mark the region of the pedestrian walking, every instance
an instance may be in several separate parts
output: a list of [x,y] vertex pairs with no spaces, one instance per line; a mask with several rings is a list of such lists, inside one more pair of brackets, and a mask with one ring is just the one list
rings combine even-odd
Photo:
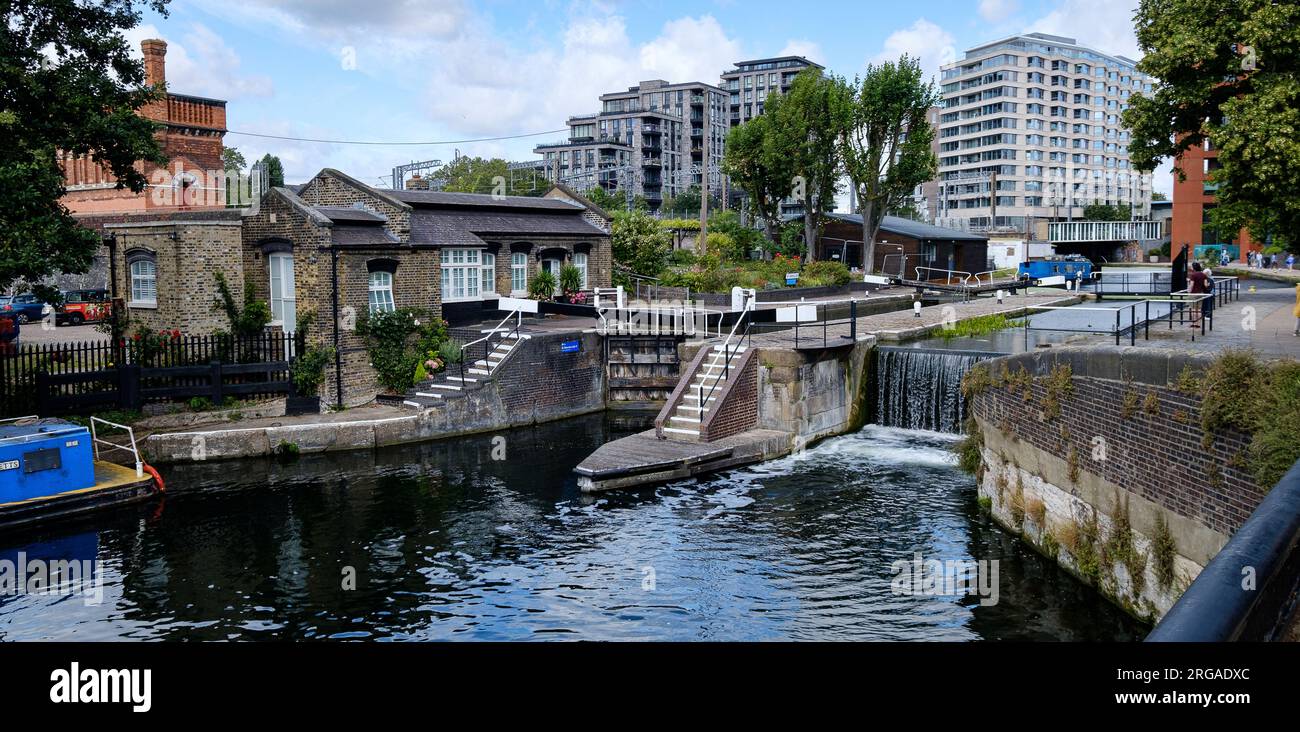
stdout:
[[[1193,262],[1192,267],[1193,271],[1188,274],[1189,293],[1193,295],[1203,295],[1209,292],[1212,282],[1206,273],[1205,268],[1200,262]],[[1201,318],[1209,314],[1203,305],[1212,298],[1201,299],[1197,307],[1194,319],[1190,325],[1194,328],[1201,324]]]

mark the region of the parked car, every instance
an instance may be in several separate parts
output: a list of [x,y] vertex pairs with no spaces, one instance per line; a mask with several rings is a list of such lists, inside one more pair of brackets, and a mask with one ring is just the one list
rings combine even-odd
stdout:
[[79,290],[67,291],[63,293],[64,302],[56,310],[56,324],[80,325],[87,322],[97,322],[108,316],[111,310],[111,303],[107,290],[99,289],[92,290]]
[[0,311],[13,314],[18,323],[22,324],[41,320],[49,305],[33,294],[21,294],[10,297],[7,302],[0,306]]

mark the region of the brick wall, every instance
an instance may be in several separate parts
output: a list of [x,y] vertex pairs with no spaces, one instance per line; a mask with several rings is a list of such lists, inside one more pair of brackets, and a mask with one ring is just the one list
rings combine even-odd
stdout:
[[[1247,472],[1233,465],[1242,465],[1249,437],[1235,431],[1216,436],[1210,448],[1203,447],[1199,398],[1180,393],[1172,387],[1075,376],[1072,395],[1059,400],[1061,416],[1044,420],[1042,406],[1048,390],[1043,378],[1036,379],[1030,389],[1032,398],[1026,403],[1022,391],[1001,387],[991,388],[972,398],[971,411],[982,424],[995,428],[1014,441],[1021,441],[1065,459],[1074,450],[1080,471],[1097,477],[1229,536],[1245,521],[1265,495]],[[1148,394],[1154,394],[1159,404],[1159,413],[1148,414],[1144,404]],[[1124,405],[1127,393],[1137,394],[1137,407],[1126,417]]]
[[700,441],[708,442],[727,437],[756,427],[758,418],[758,362],[755,349],[750,349],[741,356],[735,376],[722,384],[716,408],[707,414],[700,430]]
[[[1098,477],[1225,535],[1236,531],[1266,495],[1243,468],[1249,437],[1235,431],[1216,435],[1208,448],[1203,445],[1199,397],[1181,393],[1169,381],[1175,381],[1184,361],[1179,361],[1153,374],[1122,366],[1112,379],[1078,373],[1079,358],[1035,359],[1030,354],[1008,359],[1010,373],[1022,367],[1040,377],[1032,382],[1030,403],[1009,387],[991,387],[971,399],[971,412],[981,424],[1055,455],[1068,456],[1073,446],[1081,471]],[[1074,394],[1059,400],[1062,415],[1046,420],[1042,407],[1048,388],[1044,377],[1060,364],[1069,364],[1074,375]],[[1102,354],[1124,353],[1129,359],[1162,358],[1152,352],[1107,347],[1092,360],[1103,361]],[[1158,400],[1158,412],[1150,414],[1145,406],[1149,393]],[[1126,412],[1125,397],[1136,393],[1136,406]],[[990,361],[996,373],[1001,370],[1001,361]]]
[[[244,275],[240,241],[241,223],[236,221],[181,221],[129,224],[107,224],[106,230],[117,235],[116,260],[118,294],[128,301],[128,311],[132,322],[156,329],[180,329],[184,334],[201,335],[230,330],[230,323],[224,312],[215,307],[218,296],[216,273],[223,272],[236,298],[242,298]],[[155,308],[130,303],[130,275],[126,260],[128,251],[142,249],[154,253],[157,269],[157,303]]]
[[[537,334],[516,349],[492,378],[499,381],[502,400],[509,411],[533,415],[533,421],[542,421],[604,408],[604,385],[605,371],[600,336],[593,333],[560,333],[556,334]],[[576,353],[560,353],[561,342],[579,340],[582,348]]]

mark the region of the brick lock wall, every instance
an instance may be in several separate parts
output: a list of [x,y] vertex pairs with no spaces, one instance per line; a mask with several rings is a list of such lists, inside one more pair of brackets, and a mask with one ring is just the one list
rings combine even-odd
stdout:
[[[537,334],[516,349],[492,378],[498,380],[503,404],[511,411],[532,411],[536,422],[604,408],[604,384],[605,372],[600,337],[593,333]],[[561,342],[579,339],[582,349],[576,353],[560,353]]]
[[[216,272],[224,273],[234,295],[241,299],[243,291],[243,261],[240,255],[240,223],[236,221],[180,223],[157,225],[140,225],[108,226],[107,230],[117,234],[118,292],[127,300],[131,321],[156,329],[178,329],[188,335],[203,335],[230,330],[229,321],[224,312],[215,307],[218,296]],[[138,247],[155,253],[157,269],[157,308],[130,307],[130,278],[126,258],[127,252]]]
[[724,382],[718,401],[718,408],[706,418],[705,423],[701,425],[701,440],[707,442],[724,438],[756,427],[758,418],[758,362],[755,349],[751,349],[741,356],[741,367],[731,383]]
[[[971,411],[981,422],[1064,460],[1072,448],[1076,449],[1080,470],[1097,476],[1187,518],[1198,520],[1209,528],[1229,536],[1245,521],[1265,495],[1246,472],[1235,468],[1248,445],[1248,437],[1236,431],[1217,436],[1209,450],[1203,447],[1200,423],[1200,400],[1170,388],[1075,376],[1073,395],[1060,399],[1061,416],[1048,422],[1041,419],[1041,404],[1047,389],[1040,378],[1032,386],[1033,400],[1027,404],[1019,391],[1013,394],[1009,388],[992,387],[972,398]],[[1142,405],[1149,391],[1157,394],[1160,402],[1159,415],[1148,415]],[[1124,395],[1131,390],[1138,394],[1138,405],[1133,415],[1123,416]],[[1097,435],[1104,439],[1105,460],[1097,460],[1093,440]]]

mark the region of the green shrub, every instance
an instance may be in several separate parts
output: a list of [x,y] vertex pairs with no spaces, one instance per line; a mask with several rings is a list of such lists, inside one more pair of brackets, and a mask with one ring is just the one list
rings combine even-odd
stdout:
[[582,289],[582,270],[571,264],[564,264],[561,268],[559,274],[559,286],[563,294],[570,295],[579,291]]
[[553,295],[557,287],[557,281],[555,276],[549,272],[543,271],[535,275],[528,283],[528,294],[531,299],[540,300],[549,300]]
[[376,370],[379,383],[391,393],[403,393],[413,385],[418,364],[428,352],[437,350],[447,336],[446,321],[430,317],[428,313],[419,309],[403,308],[393,311],[368,314],[358,321],[357,332],[363,337],[372,367]]
[[321,385],[324,381],[326,367],[334,358],[334,349],[327,346],[323,347],[313,345],[307,347],[294,361],[290,368],[290,373],[294,388],[298,395],[305,396],[313,396],[317,394]]
[[847,266],[840,262],[827,260],[810,263],[805,266],[801,275],[800,284],[806,286],[818,286],[841,287],[848,284],[851,279],[851,274]]

